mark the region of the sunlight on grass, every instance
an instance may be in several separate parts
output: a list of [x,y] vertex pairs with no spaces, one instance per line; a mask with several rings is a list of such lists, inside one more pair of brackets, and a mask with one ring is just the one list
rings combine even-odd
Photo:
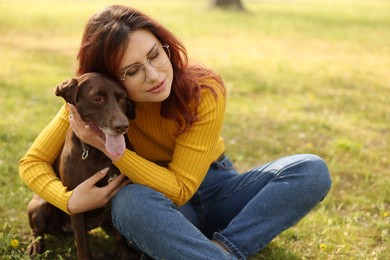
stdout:
[[[42,128],[50,121],[63,101],[53,94],[52,89],[58,84],[74,75],[77,52],[85,22],[93,13],[109,4],[126,3],[142,9],[172,30],[187,46],[191,61],[206,65],[221,73],[228,90],[228,104],[223,132],[227,146],[227,152],[238,168],[244,170],[284,155],[295,153],[316,153],[327,161],[333,177],[333,187],[328,197],[297,225],[281,234],[262,252],[250,259],[390,259],[390,143],[390,72],[390,15],[390,3],[386,1],[341,0],[289,1],[244,1],[249,12],[239,14],[208,9],[208,1],[172,0],[128,1],[56,1],[42,0],[34,1],[16,0],[0,2],[0,65],[0,102],[2,110],[0,121],[0,181],[2,188],[0,195],[0,259],[28,259],[24,252],[29,242],[29,229],[25,208],[32,194],[18,178],[18,162]],[[73,258],[75,253],[72,237],[48,238],[48,250],[40,259]],[[111,239],[99,229],[90,233],[95,248],[112,248]]]

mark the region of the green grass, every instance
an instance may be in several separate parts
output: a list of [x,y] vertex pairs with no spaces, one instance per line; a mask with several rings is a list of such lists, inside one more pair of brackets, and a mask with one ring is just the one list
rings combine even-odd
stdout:
[[[206,9],[209,1],[150,0],[123,2],[140,8],[166,25],[181,38],[187,47],[192,61],[210,66],[222,74],[229,92],[225,126],[223,131],[229,155],[240,169],[244,170],[270,160],[293,153],[316,153],[328,162],[334,182],[332,190],[324,201],[297,225],[283,233],[252,259],[390,259],[390,29],[390,3],[386,1],[341,0],[315,1],[244,1],[250,13],[232,13]],[[119,1],[0,1],[0,114],[0,259],[28,259],[24,252],[28,244],[30,231],[25,207],[33,194],[18,177],[18,162],[41,130],[52,119],[62,102],[51,91],[56,85],[74,75],[75,59],[84,24],[91,14],[105,6]],[[48,250],[40,259],[73,259],[75,251],[72,239],[68,237],[56,238],[50,237],[47,242]],[[94,247],[102,251],[109,251],[111,241],[102,231],[96,230],[92,235]],[[14,247],[10,244],[14,239],[20,243]]]

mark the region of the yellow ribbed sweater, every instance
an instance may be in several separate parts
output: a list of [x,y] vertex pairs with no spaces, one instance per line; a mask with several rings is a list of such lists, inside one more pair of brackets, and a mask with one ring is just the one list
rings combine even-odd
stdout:
[[[209,79],[206,83],[216,91],[217,97],[207,88],[203,88],[200,105],[198,109],[199,119],[189,130],[178,136],[179,128],[177,122],[160,116],[160,103],[136,103],[136,119],[130,122],[128,137],[135,151],[126,150],[125,154],[115,163],[121,172],[126,175],[135,183],[145,185],[162,193],[177,205],[182,205],[190,199],[200,185],[211,163],[221,155],[225,148],[221,134],[225,110],[226,98],[218,82]],[[56,176],[52,166],[62,148],[69,125],[68,117],[69,113],[64,105],[53,119],[40,134],[20,162],[19,172],[21,178],[31,190],[52,204],[69,214],[67,204],[72,192],[68,190]]]

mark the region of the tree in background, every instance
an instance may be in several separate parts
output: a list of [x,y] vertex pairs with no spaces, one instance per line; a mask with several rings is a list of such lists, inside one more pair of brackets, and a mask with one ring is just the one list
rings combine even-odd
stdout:
[[245,9],[241,1],[242,0],[211,0],[211,6],[214,7],[225,9],[229,9],[241,11],[244,11]]

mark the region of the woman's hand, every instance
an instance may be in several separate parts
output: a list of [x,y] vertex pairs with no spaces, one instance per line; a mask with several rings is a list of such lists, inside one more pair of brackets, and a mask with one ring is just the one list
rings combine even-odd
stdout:
[[94,147],[104,152],[104,148],[105,148],[103,140],[91,129],[87,123],[82,120],[75,107],[73,104],[68,103],[69,111],[70,109],[70,114],[69,119],[72,130],[75,134],[81,141]]
[[109,158],[113,161],[119,160],[122,155],[116,156],[108,152],[105,146],[104,142],[90,127],[87,123],[82,120],[75,107],[73,104],[68,103],[69,111],[70,109],[70,114],[69,119],[72,130],[79,139],[83,142],[101,151]]
[[105,168],[78,185],[74,190],[68,202],[68,211],[73,214],[82,213],[88,211],[106,206],[111,200],[116,193],[124,186],[130,183],[130,179],[127,179],[125,175],[119,175],[112,181],[104,187],[97,187],[96,183],[104,177],[108,173],[108,168]]

